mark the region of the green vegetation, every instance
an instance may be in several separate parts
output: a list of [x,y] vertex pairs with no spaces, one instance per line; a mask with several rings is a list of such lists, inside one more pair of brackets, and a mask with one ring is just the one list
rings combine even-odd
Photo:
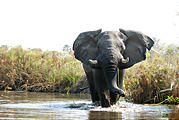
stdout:
[[166,99],[168,99],[168,96],[172,96],[172,94],[174,98],[179,97],[179,49],[175,46],[170,45],[165,48],[159,49],[159,53],[152,52],[152,51],[147,54],[147,59],[144,61],[132,67],[126,71],[126,75],[124,80],[125,82],[125,88],[128,95],[127,94],[129,100],[131,100],[136,103],[158,103],[165,100]]
[[12,48],[2,47],[0,49],[0,90],[23,90],[32,91],[53,92],[69,92],[70,89],[73,85],[78,84],[77,82],[82,79],[84,79],[84,73],[80,62],[76,60],[75,59],[72,55],[65,53],[61,53],[54,51],[46,51],[44,52],[39,49],[25,50],[19,46],[17,47]]
[[174,98],[173,96],[168,96],[168,98],[166,98],[163,102],[162,100],[161,104],[179,104],[179,97]]
[[[44,52],[39,49],[32,49],[24,50],[21,46],[10,48],[4,46],[0,48],[0,90],[22,90],[40,92],[63,92],[61,93],[75,92],[75,89],[87,86],[86,78],[81,63],[74,58],[72,51],[65,52],[47,51]],[[126,70],[126,74],[124,78],[124,85],[127,95],[126,99],[127,99],[136,103],[165,103],[169,103],[178,104],[179,98],[179,48],[175,46],[168,46],[164,48],[157,48],[158,53],[152,51],[147,54],[147,59],[144,61]]]

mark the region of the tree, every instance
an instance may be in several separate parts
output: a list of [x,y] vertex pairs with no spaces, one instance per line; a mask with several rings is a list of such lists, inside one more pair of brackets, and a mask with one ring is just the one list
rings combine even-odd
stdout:
[[71,46],[67,45],[64,45],[63,47],[63,51],[68,52],[72,51],[71,50]]

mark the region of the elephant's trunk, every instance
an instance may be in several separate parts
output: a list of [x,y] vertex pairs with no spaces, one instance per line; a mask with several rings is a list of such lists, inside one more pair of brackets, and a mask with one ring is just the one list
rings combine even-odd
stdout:
[[110,64],[112,65],[105,66],[104,69],[103,67],[105,76],[108,86],[108,87],[110,91],[111,92],[120,94],[120,96],[124,97],[125,95],[124,91],[122,89],[118,88],[117,83],[117,75],[118,73],[116,65]]
[[124,97],[125,95],[124,91],[122,89],[118,88],[117,83],[117,76],[118,72],[117,69],[119,62],[123,62],[126,63],[130,60],[127,60],[130,58],[124,59],[122,55],[123,54],[118,53],[117,55],[115,50],[114,52],[112,51],[110,52],[107,53],[109,54],[103,54],[102,56],[98,57],[98,61],[100,65],[104,72],[105,77],[108,85],[108,87],[110,91],[111,92],[119,94]]
[[97,60],[93,60],[89,59],[89,62],[92,67],[96,66],[100,66],[103,69],[105,76],[108,86],[108,87],[110,91],[111,92],[119,94],[124,97],[125,95],[124,91],[122,89],[118,88],[117,83],[117,73],[118,75],[117,67],[119,64],[120,63],[127,63],[129,62],[129,58],[124,59],[121,53],[117,54],[115,53],[117,52],[109,51],[107,52],[104,53],[106,54],[99,55],[97,58]]

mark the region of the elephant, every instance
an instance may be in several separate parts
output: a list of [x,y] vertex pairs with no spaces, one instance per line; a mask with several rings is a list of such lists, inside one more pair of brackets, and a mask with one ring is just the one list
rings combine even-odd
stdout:
[[123,82],[124,70],[132,66],[137,63],[146,59],[146,51],[151,49],[154,43],[152,39],[146,35],[138,31],[130,30],[119,29],[119,31],[102,31],[102,29],[92,31],[88,31],[80,33],[74,42],[73,45],[74,54],[75,58],[82,62],[84,71],[85,71],[90,90],[91,97],[92,103],[98,103],[102,107],[109,107],[114,104],[118,101],[120,97],[125,97],[125,93],[123,90]]

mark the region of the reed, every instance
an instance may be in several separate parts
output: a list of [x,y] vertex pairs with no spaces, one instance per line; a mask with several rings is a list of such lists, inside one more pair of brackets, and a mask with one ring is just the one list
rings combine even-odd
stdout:
[[163,101],[172,95],[179,103],[178,99],[179,95],[179,49],[175,46],[168,46],[159,51],[159,53],[149,52],[147,55],[147,59],[144,61],[132,67],[126,71],[125,82],[125,89],[128,95],[127,95],[129,100],[131,100],[136,103],[158,103]]
[[39,49],[33,49],[25,50],[21,47],[19,46],[14,48],[2,47],[0,49],[0,90],[17,90],[38,91],[42,91],[47,92],[49,91],[66,92],[68,91],[70,87],[77,83],[77,82],[84,74],[83,69],[82,71],[81,63],[74,58],[73,56],[68,53],[52,51],[46,51],[44,52]]

